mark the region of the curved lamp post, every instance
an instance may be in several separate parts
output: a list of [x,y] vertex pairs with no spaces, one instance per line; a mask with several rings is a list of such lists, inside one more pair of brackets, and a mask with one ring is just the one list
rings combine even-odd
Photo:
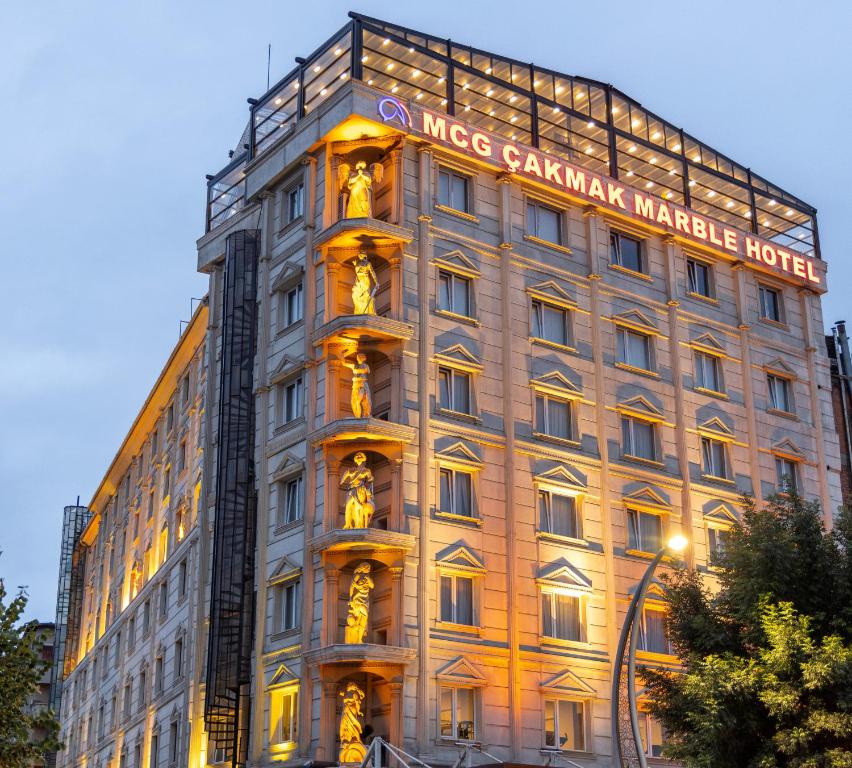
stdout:
[[[612,681],[611,713],[613,753],[617,768],[622,768],[625,757],[629,758],[631,766],[638,761],[639,768],[647,768],[647,762],[642,743],[636,699],[635,676],[635,659],[638,631],[638,623],[641,619],[644,601],[656,567],[666,554],[682,552],[688,545],[688,540],[681,533],[672,537],[650,562],[629,605],[618,643]],[[628,669],[627,692],[631,729],[636,755],[623,756],[620,736],[619,711],[620,693],[625,651],[627,651],[627,663]]]

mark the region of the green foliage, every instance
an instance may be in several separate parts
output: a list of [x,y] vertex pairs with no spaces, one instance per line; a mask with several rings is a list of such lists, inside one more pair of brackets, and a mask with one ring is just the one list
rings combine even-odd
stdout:
[[4,581],[0,578],[0,768],[28,768],[34,761],[41,760],[46,752],[54,751],[62,747],[57,739],[59,726],[53,713],[49,711],[27,714],[26,709],[27,698],[38,691],[39,680],[50,665],[41,659],[42,642],[37,633],[37,622],[21,622],[27,599],[22,590],[7,603]]
[[683,673],[657,669],[642,669],[652,711],[670,734],[666,754],[691,768],[852,768],[852,513],[842,512],[830,534],[823,529],[819,505],[791,493],[773,497],[762,509],[745,497],[743,522],[733,529],[725,552],[714,561],[720,589],[713,593],[696,570],[681,569],[665,576],[670,615],[669,632],[676,652],[684,667]]

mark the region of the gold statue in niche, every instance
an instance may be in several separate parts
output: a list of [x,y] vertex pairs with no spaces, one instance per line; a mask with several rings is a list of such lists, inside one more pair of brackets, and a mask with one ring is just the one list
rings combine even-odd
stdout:
[[347,470],[341,479],[340,486],[348,491],[344,514],[344,529],[355,529],[368,528],[375,510],[374,495],[374,479],[371,470],[365,466],[366,462],[366,455],[360,451],[354,455],[355,467]]
[[369,594],[375,585],[370,575],[371,565],[367,562],[362,562],[355,569],[350,586],[347,622],[345,629],[344,640],[345,644],[357,644],[364,643],[366,638],[369,609]]
[[355,315],[376,315],[375,304],[375,298],[378,288],[378,278],[367,254],[361,251],[353,262],[355,274],[355,278],[352,289],[353,310]]
[[366,355],[357,351],[357,344],[355,350],[355,363],[347,361],[348,354],[344,352],[341,356],[341,364],[351,370],[353,374],[351,389],[351,408],[355,418],[370,418],[372,414],[371,394],[368,379],[370,368],[366,361]]
[[345,690],[340,692],[343,702],[339,733],[340,743],[339,760],[340,764],[353,763],[361,763],[366,755],[366,748],[361,739],[363,728],[360,718],[364,715],[361,705],[365,698],[365,694],[355,682],[349,682]]
[[345,215],[345,218],[360,218],[372,216],[372,182],[381,183],[383,176],[383,167],[381,163],[372,163],[368,173],[366,161],[357,161],[353,172],[350,165],[342,162],[338,170],[338,177],[341,190],[348,193]]

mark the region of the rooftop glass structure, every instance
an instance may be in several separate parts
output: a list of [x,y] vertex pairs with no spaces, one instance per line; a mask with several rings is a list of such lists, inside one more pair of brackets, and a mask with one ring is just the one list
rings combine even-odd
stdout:
[[437,111],[442,111],[512,140],[532,146],[694,210],[808,256],[820,257],[815,208],[653,113],[611,85],[579,76],[571,76],[350,12],[351,21],[258,99],[250,99],[250,121],[241,146],[231,163],[208,181],[207,229],[211,230],[238,212],[245,204],[244,168],[247,162],[264,154],[296,125],[351,79]]

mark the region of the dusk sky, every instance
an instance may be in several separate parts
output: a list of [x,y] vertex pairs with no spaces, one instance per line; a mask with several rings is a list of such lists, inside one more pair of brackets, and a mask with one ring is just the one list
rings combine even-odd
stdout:
[[31,617],[53,621],[62,511],[78,497],[87,505],[178,337],[180,321],[190,318],[190,299],[206,293],[207,278],[196,273],[195,241],[204,231],[205,175],[223,167],[249,116],[246,98],[260,96],[266,87],[267,44],[272,44],[271,77],[273,83],[347,22],[350,9],[552,69],[612,83],[655,112],[816,207],[830,292],[824,302],[826,328],[839,319],[852,319],[852,254],[846,229],[852,215],[850,128],[852,121],[852,10],[844,0],[803,3],[781,0],[672,4],[629,2],[446,2],[307,2],[105,2],[2,2],[3,45],[0,49],[0,100],[5,104],[0,129],[3,162],[0,219],[4,320],[0,334],[0,479],[4,493],[0,531],[0,574],[8,588],[28,585]]

